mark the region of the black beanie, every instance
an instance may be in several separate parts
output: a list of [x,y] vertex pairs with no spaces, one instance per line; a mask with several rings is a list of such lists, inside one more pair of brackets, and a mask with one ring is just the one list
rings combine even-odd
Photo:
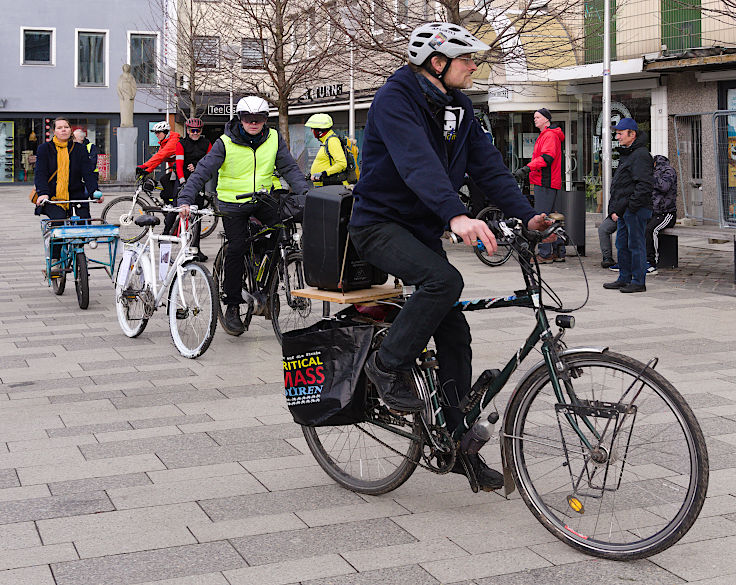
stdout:
[[544,108],[539,109],[535,111],[538,112],[550,121],[552,120],[552,115],[548,109]]

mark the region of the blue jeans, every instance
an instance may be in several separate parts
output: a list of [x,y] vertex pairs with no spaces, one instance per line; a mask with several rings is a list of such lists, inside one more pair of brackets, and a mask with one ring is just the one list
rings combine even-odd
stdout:
[[456,405],[470,389],[472,369],[471,333],[464,314],[453,306],[460,296],[464,285],[462,277],[456,268],[449,263],[442,248],[433,251],[403,227],[392,223],[383,223],[363,227],[349,227],[350,236],[361,258],[392,275],[397,276],[407,285],[416,285],[416,290],[407,301],[390,328],[379,349],[379,360],[389,368],[402,371],[410,370],[418,356],[427,345],[430,338],[434,338],[439,366],[438,377],[450,405],[445,411],[449,430],[454,429],[464,416]]
[[[534,208],[537,213],[550,213],[556,211],[556,199],[560,190],[534,185],[534,197],[535,203]],[[555,254],[560,258],[565,258],[565,246],[558,240],[557,242],[545,243],[540,243],[538,247],[538,252],[540,256],[547,258]]]
[[648,221],[652,214],[652,210],[643,208],[633,212],[626,210],[623,217],[618,217],[616,241],[616,246],[618,254],[619,274],[618,281],[640,285],[645,285],[646,265],[646,252],[645,229]]

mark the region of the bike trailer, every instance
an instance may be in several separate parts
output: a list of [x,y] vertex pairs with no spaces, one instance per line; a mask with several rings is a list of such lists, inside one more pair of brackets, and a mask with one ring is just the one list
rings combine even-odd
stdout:
[[365,420],[365,374],[361,371],[368,355],[374,331],[372,326],[359,324],[349,320],[325,319],[309,327],[284,333],[282,344],[284,380],[284,393],[287,405],[296,424],[308,426],[331,426],[353,424]]
[[345,292],[385,283],[389,275],[360,259],[349,237],[348,225],[352,211],[353,201],[353,192],[341,185],[314,188],[307,193],[304,211],[302,245],[305,277],[307,284],[321,289]]

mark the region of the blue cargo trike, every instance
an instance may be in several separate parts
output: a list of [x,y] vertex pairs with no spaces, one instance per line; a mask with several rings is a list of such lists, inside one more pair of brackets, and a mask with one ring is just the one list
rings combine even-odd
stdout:
[[[111,279],[115,262],[119,237],[119,226],[104,223],[102,219],[82,219],[74,213],[68,219],[41,219],[41,228],[45,251],[46,268],[44,272],[48,285],[52,287],[55,295],[62,295],[66,285],[67,274],[73,274],[79,307],[87,310],[89,303],[89,269],[104,269]],[[107,245],[107,257],[105,262],[104,253],[102,259],[88,258],[85,253],[85,245],[89,245],[91,249],[96,249],[100,244]],[[80,203],[97,202],[93,199],[69,202],[74,208]],[[58,259],[52,258],[51,250],[58,245],[59,248]],[[59,204],[48,200],[45,204]]]

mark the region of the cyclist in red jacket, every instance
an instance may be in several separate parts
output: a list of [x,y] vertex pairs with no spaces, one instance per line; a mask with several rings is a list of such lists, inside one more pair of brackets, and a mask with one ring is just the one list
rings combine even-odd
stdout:
[[[136,168],[136,175],[151,173],[162,163],[166,163],[166,169],[160,180],[163,189],[162,197],[167,204],[175,204],[175,185],[172,179],[174,168],[176,144],[179,142],[180,136],[177,132],[171,132],[169,122],[163,121],[155,124],[152,130],[159,142],[159,150],[147,161]],[[163,234],[169,234],[178,215],[170,213],[165,218]]]

